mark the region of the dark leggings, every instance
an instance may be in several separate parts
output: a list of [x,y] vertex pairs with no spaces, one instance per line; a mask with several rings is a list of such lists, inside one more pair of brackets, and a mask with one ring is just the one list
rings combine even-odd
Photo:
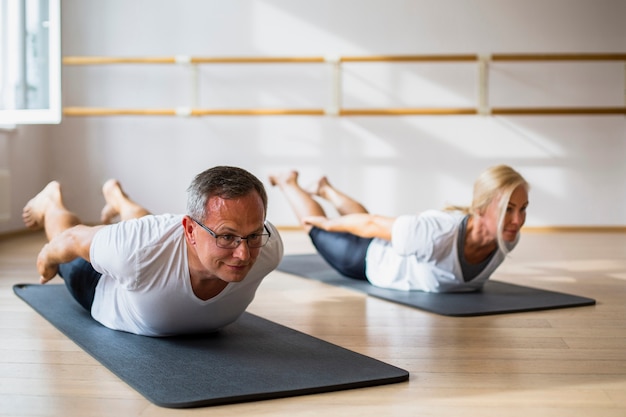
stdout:
[[364,238],[347,233],[328,232],[318,228],[314,227],[308,232],[312,242],[320,255],[336,270],[347,277],[359,280],[367,280],[365,272],[365,262],[367,250],[372,238]]
[[70,262],[59,265],[58,274],[63,278],[70,293],[89,313],[95,296],[95,290],[101,275],[101,274],[94,269],[90,263],[81,258],[78,258]]

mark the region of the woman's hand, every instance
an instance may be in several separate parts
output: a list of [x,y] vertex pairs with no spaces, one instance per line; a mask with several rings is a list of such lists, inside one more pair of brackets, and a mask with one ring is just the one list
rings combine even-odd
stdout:
[[303,218],[303,224],[313,226],[323,230],[330,231],[329,229],[330,225],[330,221],[327,217],[321,216],[310,216]]
[[342,216],[330,219],[322,216],[313,216],[303,218],[303,222],[307,225],[314,226],[330,232],[347,232],[361,237],[370,238],[379,238],[387,240],[391,240],[391,231],[394,220],[394,218],[362,213],[356,213]]

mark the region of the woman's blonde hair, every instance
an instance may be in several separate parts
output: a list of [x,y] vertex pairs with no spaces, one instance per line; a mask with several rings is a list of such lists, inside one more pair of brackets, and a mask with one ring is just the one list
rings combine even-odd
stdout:
[[522,186],[528,191],[530,186],[525,179],[516,171],[508,165],[497,165],[489,168],[479,175],[474,184],[473,193],[473,199],[470,207],[457,206],[450,206],[445,208],[445,210],[452,211],[460,211],[467,214],[473,215],[482,214],[494,199],[499,199],[498,210],[498,218],[497,239],[500,249],[507,253],[508,251],[504,243],[502,235],[502,230],[505,216],[510,197],[513,192],[517,187]]

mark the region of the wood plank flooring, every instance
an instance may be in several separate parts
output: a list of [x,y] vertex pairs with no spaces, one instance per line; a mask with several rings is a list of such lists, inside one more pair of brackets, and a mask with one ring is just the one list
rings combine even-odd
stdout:
[[[598,305],[538,312],[466,318],[442,317],[276,271],[262,284],[249,312],[410,371],[409,382],[385,386],[274,400],[186,410],[163,409],[150,403],[74,344],[12,293],[14,283],[36,283],[35,257],[45,239],[38,233],[0,238],[0,416],[140,416],[144,417],[200,415],[223,416],[443,416],[626,417],[626,233],[525,233],[519,245],[496,274],[495,279],[595,298]],[[314,252],[306,236],[300,231],[282,231],[288,253]]]

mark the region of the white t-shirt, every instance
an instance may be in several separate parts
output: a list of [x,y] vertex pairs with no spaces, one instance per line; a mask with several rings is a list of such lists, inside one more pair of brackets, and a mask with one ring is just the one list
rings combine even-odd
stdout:
[[[417,215],[406,215],[398,217],[393,224],[391,242],[375,238],[368,247],[366,263],[366,275],[371,283],[376,286],[407,291],[418,290],[429,292],[454,292],[473,291],[481,288],[490,276],[505,259],[505,253],[499,248],[484,269],[472,280],[464,282],[459,259],[457,242],[460,225],[465,215],[459,212],[451,212],[430,210]],[[519,239],[519,234],[516,241],[506,245],[508,250],[513,250]]]
[[208,300],[200,300],[193,292],[190,280],[186,244],[183,232],[182,215],[150,215],[133,220],[120,222],[101,229],[95,234],[90,251],[91,264],[102,276],[97,286],[91,312],[94,319],[109,328],[148,336],[158,336],[215,331],[233,322],[243,313],[254,297],[256,290],[264,277],[276,268],[283,255],[283,245],[280,235],[273,225],[267,224],[271,234],[270,241],[262,248],[254,266],[243,281],[236,283],[229,283],[221,293]]

